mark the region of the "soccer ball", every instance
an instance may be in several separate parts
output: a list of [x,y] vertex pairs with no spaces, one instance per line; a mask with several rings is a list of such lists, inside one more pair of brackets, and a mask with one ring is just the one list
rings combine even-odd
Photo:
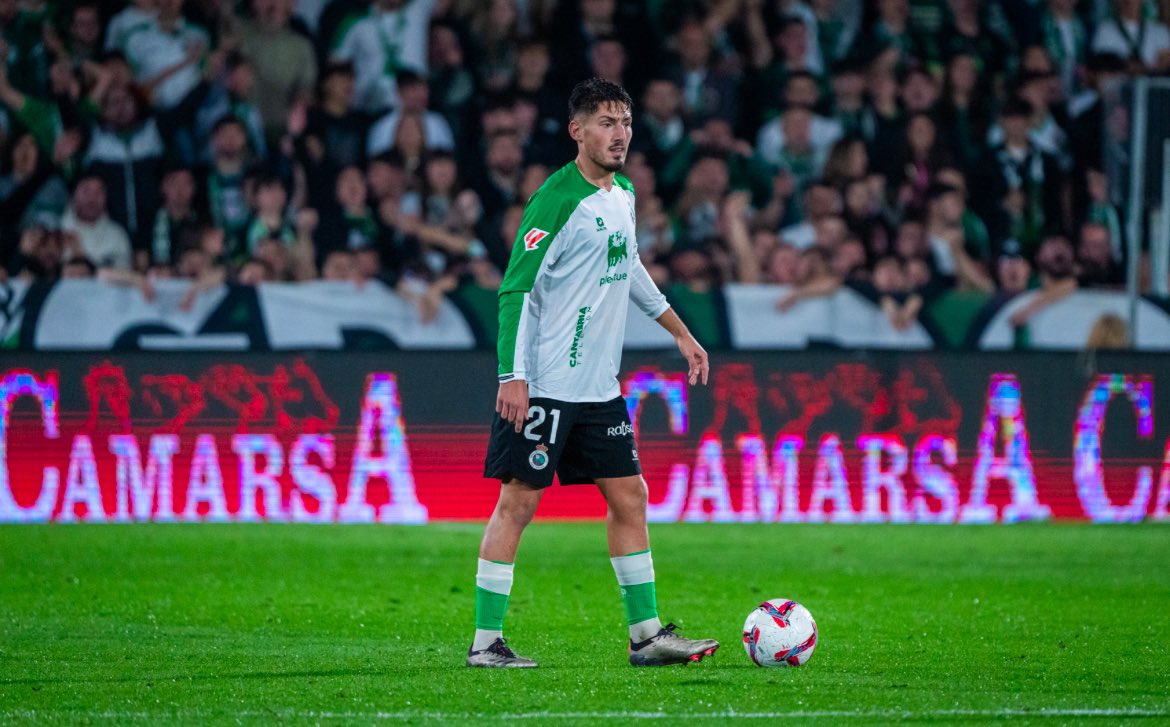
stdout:
[[748,615],[744,626],[743,637],[745,649],[754,663],[761,667],[775,667],[798,666],[805,664],[813,654],[818,638],[817,626],[810,612],[802,605],[795,601],[783,599],[772,599],[761,604]]

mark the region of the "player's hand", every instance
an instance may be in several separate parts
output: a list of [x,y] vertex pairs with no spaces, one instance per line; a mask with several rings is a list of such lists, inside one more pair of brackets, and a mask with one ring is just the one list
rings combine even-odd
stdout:
[[681,353],[688,363],[688,380],[690,385],[694,385],[701,381],[705,386],[708,382],[709,366],[708,355],[704,348],[700,345],[694,337],[689,334],[676,340]]
[[[500,384],[496,404],[496,410],[502,418],[513,424],[516,432],[520,432],[528,414],[528,407],[529,397],[527,381],[523,380],[515,380]],[[704,351],[704,362],[706,355]]]

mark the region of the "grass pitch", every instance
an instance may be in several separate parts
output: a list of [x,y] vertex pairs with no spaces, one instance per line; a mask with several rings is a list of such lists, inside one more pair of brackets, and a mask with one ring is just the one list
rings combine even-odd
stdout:
[[[462,666],[472,627],[475,551],[482,525],[444,524],[423,527],[248,525],[15,526],[0,527],[0,723],[423,723],[523,719],[530,723],[583,724],[655,716],[657,723],[719,723],[734,715],[759,723],[784,719],[804,723],[968,722],[1013,719],[1044,723],[1170,721],[1170,534],[1165,526],[1024,525],[1008,527],[673,525],[652,527],[660,610],[692,635],[719,637],[723,649],[699,665],[634,671],[626,662],[624,618],[600,523],[542,523],[531,527],[521,548],[507,626],[512,645],[542,663],[537,671],[469,671]],[[767,670],[753,666],[743,651],[740,628],[748,611],[767,597],[800,599],[817,618],[822,642],[804,668]]]

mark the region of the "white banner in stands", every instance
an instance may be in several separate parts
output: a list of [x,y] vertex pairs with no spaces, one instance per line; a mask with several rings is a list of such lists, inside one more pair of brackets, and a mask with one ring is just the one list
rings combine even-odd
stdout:
[[918,323],[903,331],[896,330],[878,306],[853,290],[842,288],[832,295],[801,300],[785,313],[776,309],[776,303],[792,289],[787,286],[729,284],[722,288],[727,304],[732,347],[739,349],[805,348],[811,343],[824,343],[849,348],[931,349],[934,344],[926,330]]
[[[1129,316],[1129,300],[1125,293],[1101,291],[1079,291],[1068,296],[1034,314],[1028,324],[1029,347],[1056,350],[1078,350],[1084,348],[1093,325],[1105,314],[1114,314],[1127,321]],[[1136,336],[1132,336],[1135,349],[1150,351],[1170,351],[1170,315],[1150,302],[1138,299]],[[980,336],[979,347],[986,350],[1002,350],[1014,348],[1015,330],[1010,321],[1012,315],[1033,300],[1038,293],[1034,291],[1019,295],[1000,308]]]
[[[49,293],[37,319],[34,345],[39,350],[110,350],[126,332],[141,328],[157,341],[186,342],[185,348],[200,347],[199,330],[226,295],[226,287],[221,286],[185,302],[192,283],[186,280],[159,280],[154,283],[154,294],[149,301],[139,288],[114,285],[93,279],[65,279],[57,283]],[[248,348],[248,339],[241,335],[226,345],[218,337],[210,348],[244,350]]]
[[378,281],[359,286],[343,281],[310,281],[297,284],[265,284],[258,287],[260,307],[270,346],[275,350],[304,349],[339,349],[343,347],[345,332],[383,335],[400,348],[429,349],[470,349],[475,347],[475,338],[468,324],[457,308],[449,300],[443,299],[436,318],[426,323],[422,321],[419,309]]

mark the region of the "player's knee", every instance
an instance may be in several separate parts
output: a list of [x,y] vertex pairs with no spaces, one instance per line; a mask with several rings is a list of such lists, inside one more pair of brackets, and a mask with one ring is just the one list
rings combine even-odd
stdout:
[[648,492],[645,482],[640,478],[635,482],[631,482],[618,488],[611,488],[609,500],[611,509],[617,517],[624,519],[631,519],[644,518],[648,501]]
[[540,500],[541,492],[507,485],[503,489],[498,505],[498,510],[501,516],[516,524],[525,525],[532,520]]

